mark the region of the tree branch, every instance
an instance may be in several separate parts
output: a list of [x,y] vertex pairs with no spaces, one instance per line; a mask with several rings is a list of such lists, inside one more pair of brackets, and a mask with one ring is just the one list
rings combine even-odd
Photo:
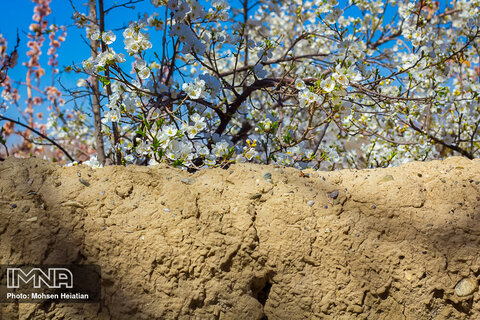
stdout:
[[474,158],[472,154],[464,149],[454,145],[448,144],[442,140],[430,134],[425,132],[421,129],[414,125],[413,121],[411,120],[410,119],[409,123],[411,127],[412,128],[416,131],[422,134],[424,134],[430,139],[454,151],[458,152],[469,159],[473,159]]
[[135,9],[135,6],[132,5],[143,1],[144,0],[142,0],[131,0],[127,2],[122,4],[117,4],[104,11],[105,14],[107,14],[112,10],[119,7],[124,7],[130,9]]
[[[221,121],[220,125],[217,128],[215,132],[219,135],[223,133],[233,116],[236,112],[240,106],[254,91],[264,89],[270,87],[275,87],[280,81],[279,79],[269,78],[257,80],[252,84],[250,86],[246,87],[242,94],[235,99],[232,103],[228,105],[227,110],[225,117],[220,119]],[[293,83],[293,79],[286,79],[282,81],[289,84]]]
[[33,132],[52,143],[54,145],[58,148],[73,162],[75,161],[73,157],[61,146],[53,140],[48,137],[40,132],[29,126],[20,122],[0,115],[0,120],[4,120],[12,122],[21,126]]

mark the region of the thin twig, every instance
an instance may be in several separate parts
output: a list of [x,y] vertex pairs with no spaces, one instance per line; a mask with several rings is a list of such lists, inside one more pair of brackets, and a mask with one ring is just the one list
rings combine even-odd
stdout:
[[40,132],[29,126],[13,119],[8,118],[3,116],[0,116],[0,120],[4,120],[12,122],[21,126],[33,132],[52,143],[54,145],[58,148],[73,162],[75,161],[73,157],[60,145],[53,140],[48,137]]

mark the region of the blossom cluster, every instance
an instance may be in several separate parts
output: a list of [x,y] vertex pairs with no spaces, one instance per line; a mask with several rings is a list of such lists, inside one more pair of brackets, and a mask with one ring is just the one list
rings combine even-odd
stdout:
[[[151,121],[137,136],[122,144],[128,162],[145,155],[149,159],[182,160],[182,165],[189,165],[190,160],[201,157],[208,166],[218,163],[218,159],[272,161],[289,165],[302,163],[332,166],[337,162],[341,166],[357,165],[364,159],[366,165],[396,162],[394,158],[407,158],[409,153],[416,154],[415,158],[433,151],[428,146],[428,139],[422,138],[413,151],[408,145],[387,142],[399,133],[404,140],[418,139],[419,134],[411,127],[405,129],[405,124],[412,116],[404,114],[405,106],[421,107],[408,100],[395,100],[402,85],[387,77],[383,80],[381,75],[396,74],[398,80],[404,73],[410,82],[438,76],[437,68],[432,68],[433,73],[425,74],[428,65],[420,52],[414,53],[407,47],[393,46],[394,55],[390,58],[391,48],[381,49],[382,38],[372,45],[364,35],[374,23],[386,29],[393,26],[376,20],[385,9],[376,2],[362,1],[354,3],[358,8],[367,12],[363,20],[347,15],[337,1],[307,2],[300,8],[296,3],[262,5],[257,9],[253,19],[243,23],[236,21],[235,13],[230,15],[228,3],[217,1],[207,10],[198,1],[152,0],[153,6],[171,13],[171,19],[162,20],[159,12],[150,13],[145,19],[131,23],[123,32],[125,51],[135,57],[134,68],[137,78],[129,86],[117,79],[112,79],[112,90],[103,124],[128,122],[125,127],[132,131],[138,128],[138,119]],[[169,83],[160,83],[161,74],[154,74],[154,69],[164,73],[165,67],[147,63],[144,53],[153,46],[148,33],[149,28],[165,32],[180,45],[176,56],[188,64],[192,79],[179,84],[171,78]],[[232,89],[268,77],[293,77],[294,98],[279,104],[274,96],[257,91],[237,107],[238,113],[227,115],[238,96]],[[402,20],[401,35],[414,48],[428,45],[428,32],[438,32],[438,21],[412,28],[415,19],[411,18],[416,9],[409,4],[397,4]],[[107,65],[119,66],[126,59],[109,49],[84,62],[84,70],[91,75],[99,75]],[[304,54],[319,64],[315,67],[309,63],[295,65],[286,73],[285,65],[270,62]],[[354,136],[360,133],[371,137],[370,142],[361,144],[358,150],[346,150],[349,133]],[[258,124],[253,131],[248,132],[243,146],[232,142],[249,121]],[[95,39],[101,38],[108,45],[115,41],[115,35],[92,28],[88,33]],[[212,134],[225,117],[232,117],[227,131],[231,136],[218,137]],[[241,59],[252,68],[244,74],[228,73]],[[229,19],[233,22],[230,34],[221,28],[222,22]],[[420,97],[428,91],[416,83],[414,94]],[[199,125],[195,120],[199,111],[208,120]],[[153,106],[147,92],[155,93],[155,100],[162,103]],[[301,20],[287,19],[292,12],[300,14]],[[281,33],[285,43],[271,41]],[[463,2],[457,6],[465,10],[469,6]],[[432,15],[432,11],[420,12],[416,15]],[[443,50],[454,49],[445,45],[436,47]],[[314,137],[321,134],[324,141],[315,141]],[[334,30],[355,30],[345,34]],[[258,111],[255,105],[266,106]],[[418,74],[412,74],[413,69],[419,69]],[[390,144],[398,150],[392,153]],[[203,71],[200,76],[195,76],[198,70]],[[212,61],[212,54],[219,57]],[[457,30],[466,30],[459,25]],[[307,35],[324,34],[318,37]],[[278,106],[269,110],[263,108]],[[304,20],[312,23],[301,24]],[[398,40],[393,36],[391,42]]]
[[[222,165],[234,162],[251,161],[313,168],[366,167],[395,165],[410,160],[427,160],[458,154],[472,158],[480,154],[480,141],[476,138],[480,120],[480,63],[477,48],[480,40],[480,1],[456,0],[442,7],[430,0],[419,3],[411,1],[386,3],[375,0],[350,1],[348,6],[336,0],[320,1],[245,1],[245,6],[232,9],[227,1],[219,0],[205,3],[195,0],[151,0],[152,8],[137,21],[129,21],[126,28],[120,31],[105,29],[80,12],[74,15],[76,26],[85,29],[88,39],[102,42],[99,52],[83,59],[82,70],[88,76],[78,81],[79,90],[89,91],[96,80],[102,84],[102,131],[107,138],[107,153],[113,162],[154,164],[164,162],[191,168]],[[31,43],[31,56],[36,57],[41,48],[39,40]],[[40,76],[44,71],[32,65],[32,72]],[[41,18],[32,30],[44,28]],[[97,166],[98,159],[91,159],[90,164]],[[5,86],[5,98],[11,97]],[[123,37],[123,44],[116,39]]]

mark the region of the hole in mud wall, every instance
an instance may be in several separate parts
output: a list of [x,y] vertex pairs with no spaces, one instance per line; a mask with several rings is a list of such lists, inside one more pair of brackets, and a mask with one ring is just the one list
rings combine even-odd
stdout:
[[[254,297],[259,301],[262,306],[265,306],[267,300],[270,293],[270,292],[272,285],[269,280],[271,278],[268,274],[261,278],[254,278],[251,283],[250,287],[252,291]],[[265,316],[262,320],[267,319]]]
[[[268,280],[264,280],[263,282],[263,286],[260,288],[259,289],[256,294],[256,298],[264,308],[266,302],[268,299],[272,285]],[[267,314],[266,316],[265,313],[261,319],[262,320],[268,320]]]
[[270,282],[266,282],[265,286],[260,290],[257,296],[257,300],[264,306],[265,306],[267,300],[272,286]]

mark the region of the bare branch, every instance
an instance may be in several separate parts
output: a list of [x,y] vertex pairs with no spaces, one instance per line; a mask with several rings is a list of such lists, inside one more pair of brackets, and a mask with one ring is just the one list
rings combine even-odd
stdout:
[[0,115],[0,120],[3,120],[12,122],[21,126],[33,132],[38,135],[47,140],[57,147],[58,148],[73,162],[75,161],[73,157],[60,145],[50,138],[33,128],[32,127],[15,120]]
[[112,10],[116,8],[122,7],[130,9],[135,9],[135,6],[132,5],[143,1],[144,0],[129,0],[128,2],[121,4],[119,4],[115,5],[104,11],[105,15],[109,13]]

